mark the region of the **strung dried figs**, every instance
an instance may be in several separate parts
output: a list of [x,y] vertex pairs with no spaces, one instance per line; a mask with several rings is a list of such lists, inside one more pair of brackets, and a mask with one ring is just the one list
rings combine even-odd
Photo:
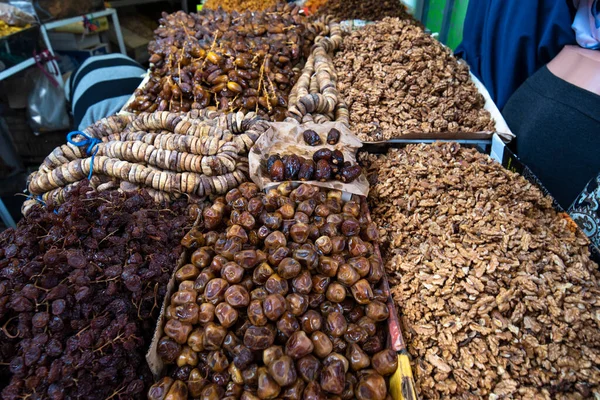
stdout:
[[322,141],[318,133],[313,130],[307,130],[303,132],[303,136],[305,143],[309,145],[310,146],[316,146],[322,144]]

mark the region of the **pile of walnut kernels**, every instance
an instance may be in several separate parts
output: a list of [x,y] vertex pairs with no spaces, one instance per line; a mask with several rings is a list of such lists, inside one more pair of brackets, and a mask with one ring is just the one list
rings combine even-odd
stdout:
[[494,122],[489,112],[484,109],[485,103],[484,99],[470,79],[468,66],[457,61],[451,51],[409,19],[386,18],[375,24],[369,25],[345,37],[340,51],[336,54],[334,62],[338,77],[338,88],[348,105],[351,124],[361,140],[370,142],[386,140],[399,137],[407,133],[420,132],[428,133],[441,132],[477,132],[494,130]]
[[364,157],[378,172],[378,182],[372,189],[370,197],[373,218],[380,228],[387,272],[392,282],[394,297],[404,314],[403,319],[409,350],[415,361],[416,382],[422,398],[497,399],[578,399],[591,398],[600,391],[600,297],[598,266],[589,259],[588,241],[569,219],[553,210],[550,199],[519,175],[506,170],[487,156],[454,144],[410,145],[382,156],[369,155]]

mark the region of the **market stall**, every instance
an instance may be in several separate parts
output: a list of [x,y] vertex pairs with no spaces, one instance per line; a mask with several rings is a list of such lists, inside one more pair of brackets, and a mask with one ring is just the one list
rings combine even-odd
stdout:
[[374,23],[349,28],[341,19],[357,19],[349,2],[331,0],[310,18],[298,6],[247,1],[210,2],[199,14],[164,14],[150,47],[149,74],[119,115],[102,119],[57,147],[28,179],[28,196],[19,225],[0,234],[0,376],[2,398],[97,399],[338,399],[381,400],[462,398],[585,399],[600,392],[600,271],[590,257],[589,241],[577,226],[535,183],[510,170],[501,154],[513,136],[482,85],[469,74],[469,68],[429,34],[396,2],[367,2]]

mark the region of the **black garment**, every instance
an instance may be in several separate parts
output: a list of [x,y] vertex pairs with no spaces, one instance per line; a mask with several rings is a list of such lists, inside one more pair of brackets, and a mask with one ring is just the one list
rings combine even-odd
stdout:
[[509,100],[502,113],[516,137],[516,145],[517,155],[538,177],[563,208],[568,209],[585,187],[600,171],[600,96],[571,84],[553,75],[547,67],[543,67],[523,84]]
[[575,34],[571,27],[574,14],[570,0],[470,0],[464,25],[463,41],[456,50],[455,54],[465,60],[470,66],[472,71],[485,85],[494,101],[501,111],[510,97],[525,80],[555,57],[565,45],[576,44]]

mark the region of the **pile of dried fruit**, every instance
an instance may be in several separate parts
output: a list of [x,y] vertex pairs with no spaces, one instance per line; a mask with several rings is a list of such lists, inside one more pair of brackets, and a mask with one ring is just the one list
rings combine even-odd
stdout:
[[229,111],[254,111],[273,120],[283,120],[287,109],[289,92],[297,80],[298,71],[293,69],[309,51],[316,35],[316,25],[308,25],[307,18],[298,13],[300,8],[290,5],[278,4],[276,8],[258,12],[228,13],[221,10],[204,10],[197,14],[186,14],[182,12],[164,16],[160,21],[161,25],[156,31],[156,39],[149,45],[151,68],[151,77],[145,87],[135,92],[136,99],[129,107],[132,112],[153,111],[185,111],[210,107],[214,109]]
[[346,183],[350,183],[356,180],[362,172],[361,166],[344,160],[344,154],[339,150],[332,150],[324,148],[314,152],[312,159],[307,159],[294,154],[281,155],[277,154],[270,155],[265,161],[264,169],[266,174],[274,182],[281,182],[291,180],[309,181],[313,180],[324,182],[335,180]]
[[572,222],[552,209],[551,201],[522,177],[507,170],[486,156],[454,144],[411,145],[402,150],[391,150],[387,155],[366,157],[378,173],[378,184],[372,188],[371,201],[373,216],[386,247],[386,269],[395,286],[392,293],[403,311],[409,349],[415,359],[416,382],[421,396],[432,399],[463,398],[582,399],[600,391],[600,275],[597,265],[590,260],[587,239]]
[[204,3],[204,7],[210,9],[218,9],[219,7],[228,12],[236,11],[241,12],[248,10],[253,11],[261,11],[276,6],[280,2],[284,2],[281,0],[208,0]]
[[[170,200],[186,195],[199,198],[213,194],[224,194],[248,179],[248,161],[246,157],[250,148],[267,127],[254,113],[221,114],[206,110],[194,110],[185,114],[165,112],[145,113],[134,118],[117,116],[101,120],[84,131],[89,136],[102,141],[93,149],[92,154],[85,154],[89,146],[78,147],[70,143],[56,148],[44,161],[39,170],[30,175],[28,189],[32,195],[41,195],[44,201],[51,199],[61,203],[70,189],[78,182],[86,178],[93,167],[92,186],[100,191],[120,186],[127,190],[145,188],[158,201]],[[24,208],[25,210],[36,201],[29,200]],[[76,143],[85,139],[78,136]]]
[[0,234],[0,311],[1,371],[10,374],[10,384],[2,389],[2,399],[60,399],[75,398],[98,399],[115,398],[142,399],[152,381],[152,376],[144,358],[152,336],[169,279],[183,250],[179,242],[194,220],[186,201],[178,201],[171,204],[169,209],[162,209],[145,192],[124,194],[114,191],[97,194],[86,184],[79,184],[54,214],[52,203],[48,208],[34,207],[15,230],[10,229]]
[[380,20],[386,17],[395,17],[403,19],[412,19],[412,18],[400,0],[329,0],[317,10],[317,16],[330,15],[339,20],[354,20],[354,19],[371,21]]
[[484,110],[485,100],[470,79],[468,66],[457,61],[450,50],[410,21],[390,18],[359,30],[344,38],[341,51],[336,54],[334,61],[338,76],[338,88],[348,104],[351,122],[358,136],[364,141],[379,141],[397,137],[413,132],[473,132],[494,130],[494,123],[488,111]]
[[388,310],[386,292],[379,288],[384,266],[374,252],[377,230],[362,211],[359,199],[343,202],[339,191],[324,192],[310,185],[302,185],[292,191],[292,184],[283,184],[264,195],[256,185],[246,183],[216,201],[212,207],[203,209],[203,230],[196,235],[198,248],[192,255],[189,263],[176,272],[177,288],[165,313],[167,319],[157,353],[170,367],[169,375],[150,388],[149,399],[221,398],[264,399],[318,399],[334,396],[341,399],[385,400],[388,390],[385,378],[397,369],[397,354],[386,347]]
[[333,20],[323,25],[323,34],[318,37],[304,66],[301,74],[296,84],[292,89],[289,96],[289,103],[288,116],[300,122],[312,122],[321,123],[331,121],[337,121],[348,124],[349,119],[347,106],[337,87],[337,74],[332,60],[334,52],[338,50],[342,42],[342,31],[338,22]]

